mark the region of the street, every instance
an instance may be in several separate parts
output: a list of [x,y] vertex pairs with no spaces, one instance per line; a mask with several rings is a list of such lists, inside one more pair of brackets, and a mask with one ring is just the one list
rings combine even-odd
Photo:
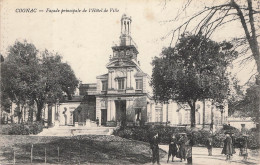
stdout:
[[[229,162],[224,159],[226,159],[225,155],[221,154],[222,148],[213,148],[213,156],[208,156],[208,152],[206,147],[193,147],[193,154],[192,160],[193,158],[193,164],[198,165],[207,165],[212,164],[210,165],[221,164],[260,164],[259,159],[259,151],[248,151],[249,153],[248,159],[247,161],[243,161],[243,157],[241,156],[239,156],[239,149],[236,149],[236,154],[234,154],[232,158]],[[166,156],[159,162],[163,165],[164,164],[186,164],[188,163],[186,161],[180,162],[180,159],[178,158],[174,158],[174,162],[171,161],[171,158],[170,158],[168,163],[167,162],[168,155],[164,155]],[[168,152],[168,145],[160,145],[159,147],[167,152]]]

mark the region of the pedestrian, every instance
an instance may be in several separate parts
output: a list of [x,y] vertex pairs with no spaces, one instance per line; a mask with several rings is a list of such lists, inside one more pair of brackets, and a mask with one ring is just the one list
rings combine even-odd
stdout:
[[169,161],[170,156],[172,156],[172,163],[173,161],[175,156],[177,156],[178,151],[178,147],[177,140],[174,134],[173,136],[172,134],[169,145],[168,157],[167,164]]
[[233,136],[234,133],[233,132],[229,132],[230,136],[232,140],[232,150],[233,154],[237,153],[235,151],[236,140],[235,136]]
[[179,148],[181,163],[184,158],[184,161],[186,161],[186,154],[185,143],[187,140],[186,133],[180,133],[180,139],[178,140]]
[[208,138],[206,144],[208,151],[208,156],[212,156],[212,148],[213,148],[212,144],[213,140],[211,136],[209,137]]
[[159,163],[160,165],[159,161],[159,145],[158,147],[159,143],[159,135],[157,132],[150,140],[150,147],[152,151],[152,163],[154,164],[156,161],[158,165]]
[[226,133],[226,139],[224,141],[224,146],[222,150],[222,154],[225,154],[226,156],[226,160],[230,160],[232,155],[234,154],[234,150],[233,145],[232,138],[231,138],[229,133],[227,131]]
[[245,160],[246,161],[248,156],[247,147],[247,139],[248,135],[244,134],[243,136],[242,145],[241,155],[243,156],[243,160]]
[[187,164],[192,164],[192,148],[194,144],[193,138],[192,134],[188,134],[187,139],[187,141],[185,143],[186,152]]

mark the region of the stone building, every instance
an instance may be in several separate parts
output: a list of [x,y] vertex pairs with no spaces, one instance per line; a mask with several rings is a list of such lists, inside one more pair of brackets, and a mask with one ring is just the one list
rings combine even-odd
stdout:
[[96,106],[96,116],[101,124],[102,125],[114,126],[118,124],[134,125],[147,122],[147,103],[150,101],[151,97],[149,93],[149,81],[150,77],[145,73],[141,70],[140,65],[138,61],[138,49],[131,36],[131,27],[132,19],[124,14],[121,19],[121,29],[120,42],[118,46],[116,45],[112,47],[113,53],[106,67],[109,73],[97,76]]
[[[150,76],[142,71],[138,58],[139,55],[138,48],[133,40],[131,36],[131,30],[132,18],[124,14],[121,18],[121,27],[120,42],[116,45],[112,46],[112,50],[113,54],[105,67],[107,68],[107,73],[96,77],[96,83],[92,84],[79,84],[79,91],[71,100],[65,99],[61,100],[54,105],[49,106],[45,108],[43,116],[48,124],[57,126],[72,125],[86,125],[86,121],[94,123],[98,120],[100,126],[114,126],[121,125],[136,126],[144,124],[179,126],[190,126],[190,108],[188,104],[171,101],[167,104],[163,104],[157,103],[152,99],[151,88],[149,84]],[[197,127],[208,126],[213,123],[216,126],[221,125],[227,122],[228,110],[228,106],[226,102],[221,108],[216,108],[220,106],[213,105],[209,99],[205,101],[198,101],[196,104],[196,123]]]

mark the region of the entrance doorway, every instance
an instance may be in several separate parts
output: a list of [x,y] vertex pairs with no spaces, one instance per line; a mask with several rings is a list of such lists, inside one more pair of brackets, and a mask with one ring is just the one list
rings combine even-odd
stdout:
[[107,109],[101,109],[101,125],[106,125],[107,119]]
[[126,100],[117,100],[115,101],[116,109],[116,121],[120,122],[121,125],[124,126],[126,125]]

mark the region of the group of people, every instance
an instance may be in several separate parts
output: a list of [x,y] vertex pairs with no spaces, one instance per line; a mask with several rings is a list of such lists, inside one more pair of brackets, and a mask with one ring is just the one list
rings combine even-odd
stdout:
[[[192,147],[194,143],[192,137],[191,133],[187,135],[186,133],[180,133],[179,135],[178,133],[178,138],[174,135],[172,135],[170,140],[169,147],[168,158],[167,163],[168,163],[171,156],[172,156],[172,162],[174,159],[174,157],[180,158],[180,161],[187,161],[188,164],[192,164]],[[159,161],[159,145],[158,147],[159,141],[159,139],[158,132],[155,136],[154,135],[150,141],[150,146],[152,150],[152,162],[155,163],[160,164]]]
[[[187,160],[187,164],[192,164],[192,147],[194,144],[193,137],[192,139],[192,134],[180,133],[177,135],[172,135],[169,142],[169,149],[167,163],[169,162],[170,157],[172,157],[172,162],[174,161],[174,157],[179,158],[181,162]],[[235,138],[233,137],[231,132],[226,132],[226,137],[224,141],[224,145],[221,153],[226,155],[226,160],[230,160],[233,154],[235,154]],[[157,132],[150,140],[150,146],[152,150],[152,162],[155,163],[160,164],[159,161],[159,136]],[[243,135],[243,137],[239,142],[240,153],[238,154],[244,157],[244,160],[246,160],[248,155],[247,150],[247,135]],[[208,156],[212,156],[213,140],[211,135],[207,140],[206,144],[207,150],[208,148]]]
[[[224,141],[224,146],[222,150],[222,154],[225,154],[226,155],[226,159],[227,161],[230,160],[233,155],[233,154],[237,153],[235,151],[235,139],[232,132],[226,132],[226,137]],[[240,150],[239,156],[243,156],[244,160],[247,160],[248,155],[247,148],[247,135],[243,135],[242,138],[243,139],[240,139],[238,143]]]
[[181,163],[183,159],[185,162],[187,158],[187,164],[192,164],[192,147],[194,144],[192,137],[192,135],[190,134],[187,135],[186,133],[180,133],[178,138],[174,135],[173,134],[170,140],[168,156],[167,163],[168,163],[171,156],[172,156],[172,163],[174,159],[174,157],[180,158]]

